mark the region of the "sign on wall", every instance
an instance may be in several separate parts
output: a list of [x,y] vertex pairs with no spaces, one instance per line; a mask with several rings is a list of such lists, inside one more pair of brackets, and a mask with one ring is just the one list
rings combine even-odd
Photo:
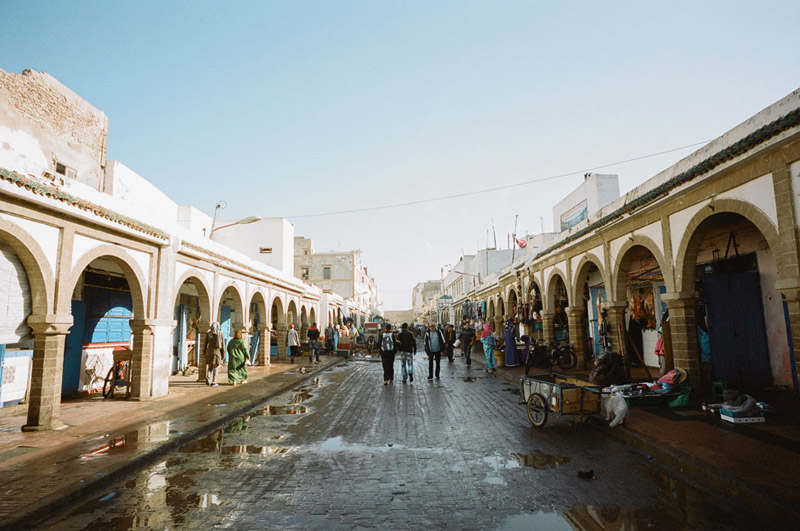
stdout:
[[587,201],[583,199],[580,203],[561,215],[560,219],[561,231],[567,230],[581,221],[587,218],[588,214],[588,210]]

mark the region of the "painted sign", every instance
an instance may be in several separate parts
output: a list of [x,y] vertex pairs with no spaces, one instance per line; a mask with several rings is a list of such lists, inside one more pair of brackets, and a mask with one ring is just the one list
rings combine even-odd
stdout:
[[566,212],[562,214],[560,218],[561,230],[562,231],[569,229],[581,221],[587,218],[588,212],[587,201],[584,200]]

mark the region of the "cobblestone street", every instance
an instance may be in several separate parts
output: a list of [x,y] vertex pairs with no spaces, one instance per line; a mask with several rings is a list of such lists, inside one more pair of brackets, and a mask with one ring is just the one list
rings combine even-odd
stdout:
[[589,426],[576,425],[567,418],[549,420],[543,429],[532,428],[513,384],[475,369],[467,371],[462,358],[442,363],[442,380],[427,380],[427,361],[417,354],[414,383],[401,384],[398,361],[395,384],[383,386],[380,364],[354,360],[328,370],[292,392],[281,396],[217,432],[200,439],[154,465],[46,524],[53,529],[208,528],[451,529],[618,529],[745,528],[754,526],[747,518],[722,509],[724,501],[684,483],[677,472],[660,469],[659,464]]

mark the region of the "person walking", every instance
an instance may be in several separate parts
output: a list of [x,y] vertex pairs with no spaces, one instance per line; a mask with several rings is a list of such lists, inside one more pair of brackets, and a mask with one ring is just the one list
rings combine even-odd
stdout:
[[300,355],[300,343],[299,336],[295,328],[295,325],[292,323],[288,332],[287,339],[287,343],[290,349],[290,362],[294,364],[294,358]]
[[513,319],[509,318],[504,329],[504,363],[506,367],[515,367],[520,365],[517,353],[517,345],[518,331],[517,327],[514,323]]
[[205,344],[206,372],[206,383],[213,387],[217,387],[216,379],[219,366],[223,363],[225,347],[225,339],[218,322],[213,322],[207,335]]
[[492,333],[491,328],[489,323],[485,323],[483,332],[481,334],[481,341],[483,345],[486,362],[486,368],[487,372],[496,372],[496,363],[494,355],[494,351],[496,346],[496,341]]
[[309,342],[309,363],[312,363],[314,355],[316,354],[316,362],[319,363],[319,349],[318,340],[320,336],[320,331],[316,326],[316,322],[312,322],[312,324],[307,333],[307,335]]
[[401,326],[401,332],[397,335],[398,343],[398,348],[401,358],[402,382],[405,383],[409,377],[411,382],[414,382],[413,369],[414,354],[416,350],[416,341],[413,334],[408,329],[408,324],[404,322]]
[[440,365],[442,352],[445,348],[445,341],[442,332],[436,327],[435,323],[431,322],[429,328],[424,337],[424,345],[425,351],[428,356],[428,380],[434,379],[434,374],[437,380],[440,376]]
[[457,338],[457,335],[452,324],[448,324],[448,325],[444,332],[445,346],[445,352],[447,356],[450,363],[453,363],[454,359],[454,345]]
[[468,368],[471,367],[471,351],[475,338],[475,332],[467,321],[464,326],[460,339],[461,339],[461,348],[466,360],[466,365]]
[[387,324],[379,342],[382,365],[383,366],[384,386],[393,381],[394,371],[394,365],[396,349],[395,341],[391,331],[391,325]]
[[325,352],[330,355],[333,351],[333,327],[329,324],[325,330]]
[[229,357],[227,369],[229,382],[235,386],[239,383],[247,383],[247,361],[249,357],[249,350],[243,338],[242,330],[237,330],[234,334],[234,338],[228,343],[227,348]]

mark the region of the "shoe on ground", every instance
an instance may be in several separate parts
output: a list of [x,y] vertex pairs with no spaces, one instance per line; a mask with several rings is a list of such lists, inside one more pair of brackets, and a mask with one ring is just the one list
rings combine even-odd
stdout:
[[408,381],[406,379],[402,379],[402,383],[404,384]]
[[411,374],[410,376],[409,374],[410,381],[413,382],[414,380],[413,374]]
[[434,377],[438,380],[441,378],[438,376]]
[[384,380],[383,385],[388,385],[388,380]]
[[426,379],[431,380],[434,378],[431,376],[430,376]]
[[218,387],[218,384],[216,383],[212,383],[211,386],[214,387]]
[[240,383],[244,384],[248,383],[247,380],[244,380]]

